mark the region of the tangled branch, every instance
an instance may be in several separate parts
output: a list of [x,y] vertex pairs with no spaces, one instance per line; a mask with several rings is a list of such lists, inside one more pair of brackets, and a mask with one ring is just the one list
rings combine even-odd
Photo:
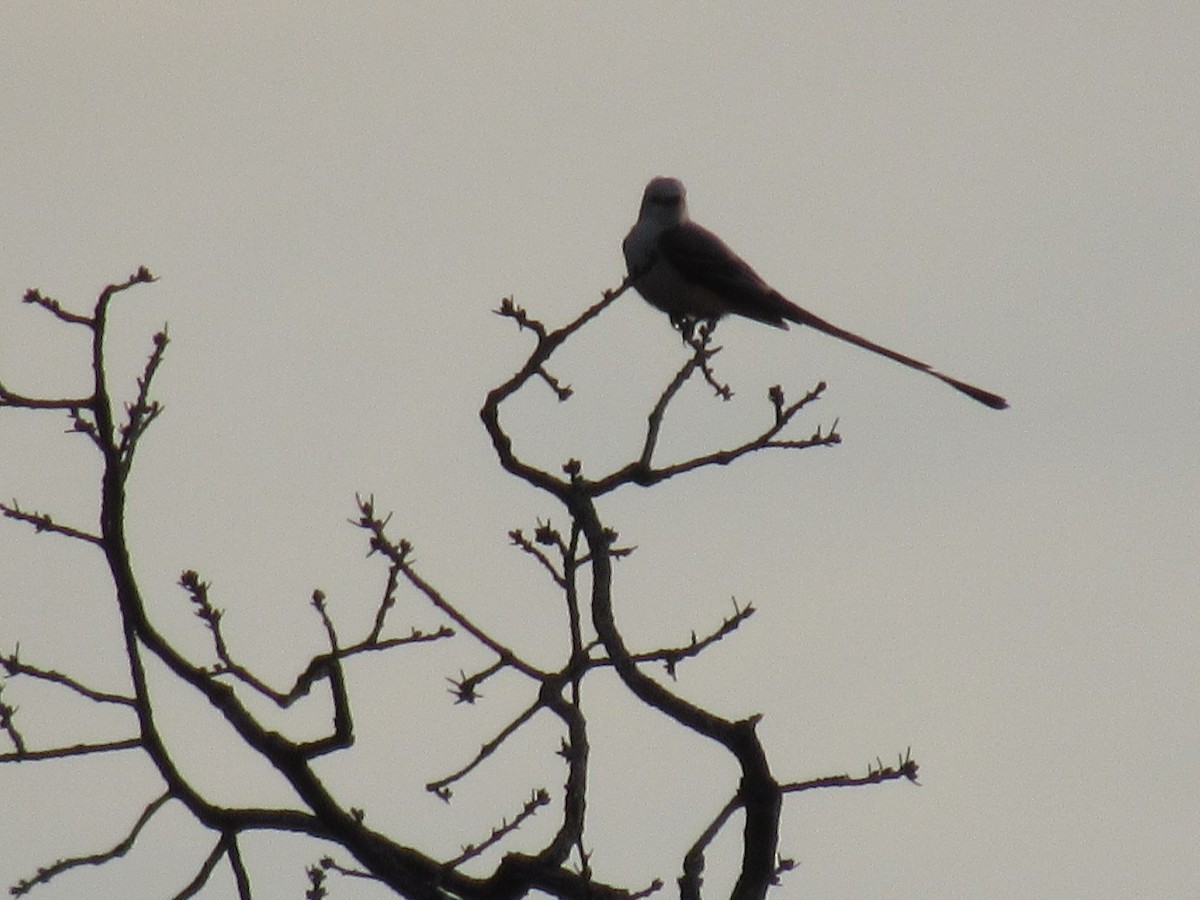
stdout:
[[[178,585],[212,641],[205,661],[192,659],[155,624],[132,566],[126,530],[128,480],[143,440],[165,410],[153,387],[170,343],[166,326],[153,336],[151,350],[124,403],[115,402],[104,341],[114,300],[132,287],[155,281],[147,268],[103,289],[87,315],[31,289],[23,301],[91,334],[91,383],[64,397],[40,397],[11,390],[0,379],[0,406],[66,415],[71,433],[86,434],[102,462],[96,531],[64,524],[47,512],[29,511],[16,500],[0,504],[0,515],[44,533],[60,535],[99,548],[109,569],[128,667],[128,690],[98,691],[72,675],[22,660],[17,651],[0,658],[4,678],[41,681],[96,704],[114,705],[132,712],[134,737],[32,749],[18,726],[16,705],[0,700],[0,736],[13,749],[0,754],[0,762],[24,763],[130,750],[146,754],[164,785],[124,836],[107,851],[59,860],[12,887],[20,895],[70,869],[106,863],[128,852],[167,801],[176,800],[215,837],[202,864],[177,896],[195,896],[223,863],[229,866],[241,898],[251,897],[251,878],[242,857],[241,834],[276,829],[336,844],[357,863],[346,867],[327,857],[307,869],[311,898],[326,897],[328,875],[372,879],[416,900],[508,900],[536,891],[568,900],[617,900],[649,896],[663,888],[661,877],[639,889],[609,885],[596,877],[586,837],[590,736],[583,682],[598,670],[613,671],[632,696],[702,740],[720,746],[739,775],[738,788],[681,860],[680,896],[699,897],[707,850],[736,811],[745,816],[735,899],[761,898],[793,864],[777,852],[783,797],[815,788],[860,786],[905,778],[916,783],[917,765],[906,753],[895,766],[874,765],[862,778],[840,775],[780,783],[756,730],[760,715],[727,718],[683,697],[647,673],[660,665],[675,680],[681,664],[738,632],[756,611],[753,604],[738,605],[707,633],[675,646],[632,652],[614,612],[613,564],[634,552],[602,518],[597,501],[628,485],[644,488],[711,466],[727,466],[756,451],[830,447],[840,442],[835,424],[796,436],[795,422],[825,391],[824,382],[789,402],[779,385],[767,390],[770,415],[754,435],[735,446],[665,463],[657,458],[670,407],[689,384],[705,386],[725,402],[735,394],[717,372],[714,322],[679,322],[687,355],[649,411],[638,457],[603,475],[586,476],[581,460],[569,460],[555,473],[527,463],[500,419],[502,403],[533,381],[544,385],[563,403],[577,395],[550,367],[555,351],[608,308],[629,288],[628,279],[561,328],[551,329],[506,297],[495,312],[534,337],[529,356],[512,376],[489,392],[479,414],[504,470],[552,497],[570,521],[560,528],[540,518],[530,533],[517,527],[508,533],[512,546],[539,569],[562,600],[566,623],[553,665],[535,666],[520,648],[522,635],[498,634],[480,625],[468,604],[450,597],[414,565],[412,541],[392,536],[391,516],[378,513],[373,496],[357,496],[353,525],[365,535],[368,554],[386,569],[368,621],[346,624],[323,589],[312,590],[310,626],[319,647],[281,689],[267,682],[238,648],[210,583],[192,568],[180,573]],[[490,655],[487,665],[449,679],[455,702],[473,704],[481,699],[480,687],[504,671],[514,674],[527,695],[518,712],[467,757],[427,783],[427,789],[448,802],[474,771],[496,762],[501,747],[544,711],[559,724],[556,751],[567,768],[561,791],[527,784],[520,808],[445,860],[368,826],[366,810],[343,804],[314,770],[314,760],[352,747],[355,733],[347,669],[362,656],[452,639],[473,641]],[[228,723],[244,744],[284,777],[297,799],[292,806],[273,808],[226,806],[212,801],[177,764],[175,751],[159,728],[159,713],[145,673],[149,660],[202,697]],[[265,697],[282,711],[319,689],[332,724],[318,737],[295,741],[261,720],[245,702],[247,695]],[[553,834],[532,852],[513,851],[513,837],[530,818],[557,804],[560,814]],[[397,598],[406,591],[424,600],[428,614],[445,621],[431,628],[395,624]],[[491,875],[468,875],[463,869],[491,853],[499,856]],[[538,633],[539,651],[552,638]]]

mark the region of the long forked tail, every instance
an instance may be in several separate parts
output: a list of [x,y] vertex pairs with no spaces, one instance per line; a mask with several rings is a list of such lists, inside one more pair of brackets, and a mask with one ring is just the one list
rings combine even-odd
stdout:
[[1008,407],[1008,402],[1001,396],[966,383],[937,371],[927,364],[882,346],[856,334],[842,329],[789,302],[784,317],[798,324],[810,327],[886,357],[907,366],[929,374],[975,400],[993,409],[1000,410]]

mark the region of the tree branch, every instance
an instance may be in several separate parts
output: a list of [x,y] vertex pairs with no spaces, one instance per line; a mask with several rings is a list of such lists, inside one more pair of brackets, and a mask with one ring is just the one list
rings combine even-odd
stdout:
[[112,703],[133,706],[135,702],[134,698],[112,693],[99,691],[88,687],[73,678],[57,671],[42,669],[20,661],[18,651],[6,656],[0,655],[0,666],[10,676],[25,676],[62,685],[90,700],[100,703]]
[[[105,853],[59,861],[13,889],[20,894],[72,867],[101,864],[125,853],[166,800],[179,799],[197,820],[221,835],[195,876],[177,896],[192,897],[208,884],[218,862],[227,857],[241,898],[250,898],[251,882],[239,848],[239,834],[252,829],[290,831],[337,843],[363,868],[346,870],[327,859],[309,870],[310,898],[324,897],[326,870],[375,879],[413,900],[514,900],[535,891],[565,900],[627,900],[660,891],[661,880],[637,892],[596,881],[584,838],[590,746],[581,685],[598,668],[612,666],[623,685],[641,701],[729,752],[741,775],[737,792],[684,858],[681,896],[699,896],[705,851],[735,810],[743,810],[742,860],[733,900],[760,900],[780,873],[793,865],[776,854],[783,794],[824,787],[874,783],[904,777],[916,782],[917,764],[905,755],[896,767],[870,768],[866,777],[837,776],[779,785],[756,732],[757,714],[738,720],[723,718],[681,697],[646,673],[644,663],[661,661],[673,679],[678,665],[729,635],[754,613],[754,606],[738,607],[710,633],[683,646],[631,653],[613,616],[613,561],[632,552],[601,519],[595,500],[626,483],[647,486],[709,465],[727,465],[756,450],[829,446],[840,442],[835,426],[798,441],[783,434],[800,410],[821,396],[824,384],[789,404],[778,385],[768,392],[773,420],[755,437],[738,446],[658,467],[654,461],[666,412],[685,384],[698,375],[724,400],[734,395],[715,373],[712,322],[682,322],[680,330],[691,352],[651,409],[638,459],[593,481],[582,476],[582,463],[571,459],[553,474],[521,460],[500,421],[499,405],[531,380],[542,381],[564,402],[573,392],[548,368],[553,352],[630,288],[629,278],[562,328],[550,330],[507,297],[496,312],[536,338],[528,359],[511,377],[488,393],[480,415],[504,470],[560,500],[571,519],[569,535],[540,520],[531,537],[514,529],[509,540],[547,573],[565,600],[570,649],[557,671],[542,671],[481,627],[415,570],[410,542],[392,539],[371,498],[356,497],[359,515],[352,524],[367,532],[369,552],[386,560],[387,578],[365,638],[353,644],[341,641],[321,590],[311,596],[329,648],[313,656],[287,692],[269,686],[231,653],[207,584],[193,570],[183,571],[179,582],[211,634],[216,665],[193,664],[152,622],[132,567],[126,533],[126,487],[139,441],[163,409],[150,393],[169,341],[166,326],[158,334],[120,421],[106,371],[105,340],[111,302],[117,294],[154,278],[143,267],[127,280],[104,288],[90,317],[69,312],[33,290],[24,298],[70,324],[86,325],[92,333],[92,395],[86,399],[35,399],[0,388],[0,406],[67,410],[75,432],[86,433],[103,457],[98,534],[58,524],[47,515],[0,503],[0,514],[35,527],[97,545],[103,550],[115,590],[131,684],[131,696],[96,691],[61,673],[26,665],[15,654],[0,659],[4,671],[59,684],[92,701],[129,706],[138,717],[138,738],[30,751],[14,722],[14,707],[0,702],[0,727],[15,747],[0,762],[49,759],[137,748],[147,753],[167,785],[163,796],[148,806],[124,840]],[[451,637],[459,628],[497,657],[489,666],[451,682],[458,702],[475,702],[480,684],[509,667],[537,684],[537,696],[458,770],[426,787],[448,801],[452,785],[479,767],[544,707],[566,728],[559,752],[568,765],[560,826],[537,853],[506,852],[490,877],[468,877],[460,868],[495,848],[552,799],[548,791],[538,788],[515,816],[491,828],[486,838],[443,863],[367,827],[364,810],[342,806],[312,769],[315,757],[352,746],[354,735],[345,663],[355,655]],[[227,808],[212,803],[184,777],[160,732],[145,669],[146,653],[207,699],[243,740],[287,779],[303,808]],[[311,741],[292,740],[263,725],[242,702],[248,689],[286,708],[324,679],[329,683],[333,730]],[[455,624],[388,638],[382,637],[402,580]],[[591,605],[582,601],[579,572],[588,569]]]
[[380,552],[393,563],[406,580],[434,605],[479,642],[495,653],[504,663],[531,678],[542,680],[547,674],[518,657],[511,649],[495,640],[472,622],[438,592],[435,588],[416,573],[408,559],[412,547],[406,539],[394,544],[385,533],[387,521],[374,516],[373,500],[358,498],[361,516],[356,524],[371,534],[370,553]]
[[63,747],[40,750],[29,750],[8,754],[0,754],[0,763],[9,762],[20,762],[56,759],[100,753],[143,748],[141,738],[131,738],[123,740],[86,744],[79,744]]
[[94,534],[55,522],[49,514],[34,512],[22,510],[15,499],[10,504],[0,503],[0,512],[4,517],[29,524],[39,533],[45,532],[57,534],[96,545],[102,545],[102,539]]
[[121,428],[121,437],[116,451],[127,473],[131,466],[134,453],[140,439],[163,409],[160,403],[149,399],[150,384],[161,363],[169,340],[166,325],[153,337],[154,349],[148,359],[142,375],[137,379],[138,392],[135,401],[126,407],[127,421]]
[[207,883],[218,862],[226,855],[227,849],[226,839],[223,835],[216,843],[193,880],[176,894],[173,900],[185,900],[196,895]]
[[125,838],[109,850],[99,853],[60,860],[48,867],[41,868],[33,878],[20,881],[9,890],[13,896],[22,896],[30,891],[36,885],[46,883],[63,872],[86,865],[97,866],[124,855],[134,844],[140,832],[153,816],[171,797],[169,792],[150,802]]
[[492,739],[484,743],[473,759],[463,767],[451,774],[435,781],[426,784],[426,790],[435,794],[443,800],[448,802],[452,795],[449,786],[464,777],[495,752],[504,741],[527,723],[544,704],[540,698],[510,722]]
[[504,818],[499,826],[494,827],[488,837],[476,845],[466,845],[458,856],[444,863],[447,868],[457,868],[467,861],[481,855],[520,827],[523,822],[535,814],[539,808],[550,803],[549,794],[543,789],[537,789],[511,822]]
[[47,310],[64,322],[83,325],[90,328],[94,327],[94,320],[89,317],[65,311],[57,300],[43,295],[37,288],[31,288],[23,295],[22,302],[39,306]]
[[795,782],[783,785],[780,789],[785,793],[796,793],[809,790],[831,787],[853,787],[880,783],[903,778],[915,784],[920,784],[917,780],[919,765],[911,756],[911,747],[904,755],[900,756],[896,767],[885,767],[878,759],[875,766],[868,766],[867,776],[853,777],[848,774],[821,777],[802,782]]

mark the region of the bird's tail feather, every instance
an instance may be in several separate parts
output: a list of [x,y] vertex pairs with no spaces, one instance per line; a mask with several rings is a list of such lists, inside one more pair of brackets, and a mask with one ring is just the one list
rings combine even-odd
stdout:
[[928,373],[975,400],[993,409],[1004,409],[1008,407],[1007,401],[999,395],[971,385],[936,371],[930,365],[882,346],[854,333],[838,327],[792,303],[786,301],[788,308],[784,315],[788,319],[798,324],[808,326],[893,360],[909,367]]
[[971,385],[943,374],[929,368],[928,372],[947,384],[979,402],[993,409],[1000,410],[1008,408],[1008,403],[1004,397]]

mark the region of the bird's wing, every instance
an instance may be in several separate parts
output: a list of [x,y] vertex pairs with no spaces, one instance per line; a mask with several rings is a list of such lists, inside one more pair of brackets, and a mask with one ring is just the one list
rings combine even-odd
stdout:
[[786,329],[788,321],[813,328],[934,376],[972,398],[994,409],[1007,408],[1007,401],[1002,397],[945,375],[923,362],[892,350],[837,326],[792,303],[768,285],[752,268],[713,233],[692,222],[684,222],[664,230],[658,238],[657,251],[685,281],[698,286],[722,301],[726,312],[741,315]]
[[704,288],[726,301],[729,312],[786,328],[784,321],[791,305],[766,283],[753,268],[710,231],[692,222],[684,222],[664,230],[658,238],[657,248],[663,259],[671,265],[685,281]]

